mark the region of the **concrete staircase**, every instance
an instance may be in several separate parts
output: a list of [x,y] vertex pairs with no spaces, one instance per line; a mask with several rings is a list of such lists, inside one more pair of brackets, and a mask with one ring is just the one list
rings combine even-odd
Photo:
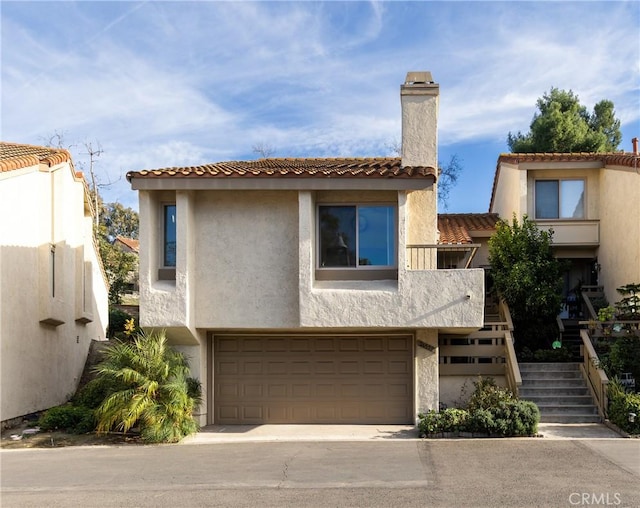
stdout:
[[587,385],[580,371],[579,363],[519,363],[522,380],[522,384],[518,394],[521,399],[532,401],[538,405],[541,413],[541,422],[548,423],[601,423],[597,408],[594,404]]

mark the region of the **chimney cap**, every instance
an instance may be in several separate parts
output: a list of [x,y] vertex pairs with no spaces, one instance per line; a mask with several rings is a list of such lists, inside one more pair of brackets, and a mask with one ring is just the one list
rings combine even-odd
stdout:
[[430,71],[411,71],[407,73],[404,85],[411,85],[415,84],[419,85],[430,84],[435,84]]

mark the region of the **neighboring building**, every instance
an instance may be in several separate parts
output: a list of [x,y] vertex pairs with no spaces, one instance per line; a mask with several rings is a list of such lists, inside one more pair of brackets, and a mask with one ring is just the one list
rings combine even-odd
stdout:
[[117,236],[113,244],[116,247],[122,251],[136,256],[136,262],[135,269],[129,272],[127,278],[127,284],[126,293],[131,294],[137,293],[139,289],[138,279],[139,279],[138,267],[139,251],[139,240],[137,239],[129,238],[121,236]]
[[565,296],[580,285],[603,285],[607,300],[612,304],[621,298],[615,288],[626,284],[640,282],[640,159],[637,149],[637,140],[634,140],[634,152],[610,153],[501,154],[498,160],[489,211],[496,213],[504,220],[510,222],[514,214],[520,220],[525,214],[541,228],[553,230],[553,246],[556,257],[571,261],[571,267],[565,278]]
[[496,224],[500,218],[497,213],[460,213],[456,214],[438,214],[439,243],[438,256],[438,268],[489,268],[489,249],[488,244],[489,238],[496,232]]
[[2,142],[0,146],[0,286],[1,416],[2,422],[66,402],[77,388],[92,340],[104,340],[108,317],[108,289],[92,233],[92,210],[87,186],[81,173],[75,172],[69,152],[60,149]]
[[202,381],[205,394],[200,423],[414,423],[418,413],[439,405],[438,333],[465,333],[483,326],[484,286],[482,269],[437,269],[437,120],[439,88],[428,73],[409,73],[402,89],[402,158],[272,159],[131,172],[126,176],[140,195],[140,324],[147,329],[166,330],[171,342],[189,356],[193,373]]
[[138,256],[139,252],[139,240],[125,237],[121,236],[117,236],[114,241],[114,245],[124,252],[132,253]]

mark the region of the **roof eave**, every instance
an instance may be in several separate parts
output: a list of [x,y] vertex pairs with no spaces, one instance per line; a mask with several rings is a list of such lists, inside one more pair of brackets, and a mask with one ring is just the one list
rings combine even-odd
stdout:
[[417,190],[430,188],[434,185],[436,178],[432,175],[400,178],[388,177],[324,177],[320,178],[308,177],[297,178],[293,177],[261,177],[257,178],[245,177],[240,178],[236,177],[176,177],[167,176],[159,177],[138,176],[134,173],[128,173],[127,178],[131,183],[132,190]]

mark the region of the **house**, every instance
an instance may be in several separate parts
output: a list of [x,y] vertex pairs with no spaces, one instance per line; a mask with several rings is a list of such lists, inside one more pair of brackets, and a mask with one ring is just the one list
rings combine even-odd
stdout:
[[[565,296],[571,298],[572,290],[582,285],[598,285],[603,287],[607,300],[612,304],[621,298],[615,289],[626,284],[640,281],[640,159],[635,138],[633,152],[609,153],[565,153],[501,154],[498,159],[489,210],[509,222],[514,215],[520,219],[525,214],[541,228],[553,231],[553,246],[556,257],[571,262],[565,277],[564,288]],[[588,317],[577,315],[570,317],[584,318]]]
[[199,417],[201,424],[314,423],[414,423],[418,413],[439,406],[439,333],[465,333],[483,326],[484,278],[482,269],[439,269],[437,213],[437,126],[439,87],[428,72],[410,73],[400,89],[402,121],[402,157],[393,158],[343,158],[265,159],[128,172],[127,178],[139,193],[140,233],[140,325],[148,329],[165,330],[171,342],[186,354],[205,394]]
[[66,402],[75,391],[81,376],[92,340],[104,340],[108,317],[108,289],[92,231],[93,213],[88,189],[82,174],[75,171],[70,154],[66,150],[21,144],[2,142],[0,148],[0,275],[1,418],[3,426],[13,419]]
[[124,252],[131,253],[138,255],[139,253],[139,240],[131,238],[124,237],[119,235],[114,239],[114,245]]
[[489,268],[489,255],[488,240],[495,233],[496,225],[500,218],[497,213],[459,213],[455,214],[438,214],[438,229],[439,233],[438,268]]
[[113,243],[114,246],[123,252],[134,255],[136,259],[136,268],[128,273],[126,283],[127,281],[126,293],[130,294],[134,294],[138,292],[138,278],[139,276],[137,266],[139,254],[139,240],[118,235],[115,239]]

